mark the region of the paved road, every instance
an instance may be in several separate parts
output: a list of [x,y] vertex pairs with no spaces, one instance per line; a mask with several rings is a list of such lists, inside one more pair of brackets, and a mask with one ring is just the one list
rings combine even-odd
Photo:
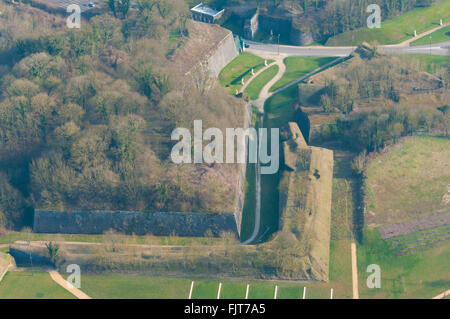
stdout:
[[[279,53],[288,56],[320,57],[330,56],[343,57],[350,55],[357,47],[338,47],[316,46],[305,47],[271,44],[267,44],[250,41],[245,41],[249,46],[246,51],[254,53],[262,53],[260,52],[275,54]],[[379,50],[387,54],[430,54],[430,50],[432,55],[450,55],[450,41],[431,45],[416,46],[411,47],[407,46],[380,46]]]
[[408,47],[381,46],[380,49],[383,53],[390,54],[396,55],[401,54],[426,54],[441,55],[445,55],[450,56],[450,41],[435,44],[418,46]]

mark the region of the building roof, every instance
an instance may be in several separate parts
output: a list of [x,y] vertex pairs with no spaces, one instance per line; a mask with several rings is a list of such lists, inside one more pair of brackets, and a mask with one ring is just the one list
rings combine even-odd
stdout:
[[218,11],[207,6],[202,3],[199,4],[191,9],[192,12],[195,12],[207,15],[214,17],[222,12],[223,10],[222,11]]

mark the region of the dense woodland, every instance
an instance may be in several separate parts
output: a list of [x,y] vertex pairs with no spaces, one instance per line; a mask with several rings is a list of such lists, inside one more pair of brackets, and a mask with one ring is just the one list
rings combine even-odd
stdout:
[[172,165],[169,154],[172,144],[169,133],[177,126],[192,128],[193,119],[202,119],[205,126],[238,127],[242,124],[242,105],[211,79],[205,79],[200,83],[177,73],[172,56],[189,38],[189,8],[183,0],[138,0],[138,9],[130,9],[120,1],[109,1],[109,11],[96,16],[87,21],[83,19],[81,29],[67,29],[64,16],[53,15],[27,5],[0,2],[0,159],[0,226],[19,227],[30,222],[32,207],[60,209],[112,209],[162,211],[232,211],[236,168],[232,166]]
[[369,152],[376,151],[382,148],[388,143],[396,143],[400,137],[421,132],[428,133],[432,132],[448,136],[448,130],[450,126],[450,115],[448,111],[448,105],[450,78],[450,73],[447,67],[436,65],[432,74],[423,71],[417,60],[405,61],[397,57],[388,57],[377,54],[374,47],[371,55],[362,57],[357,54],[348,65],[336,69],[323,75],[323,85],[314,98],[322,108],[324,112],[331,113],[337,112],[343,114],[334,124],[322,126],[320,134],[322,139],[337,138],[356,151],[361,152]]

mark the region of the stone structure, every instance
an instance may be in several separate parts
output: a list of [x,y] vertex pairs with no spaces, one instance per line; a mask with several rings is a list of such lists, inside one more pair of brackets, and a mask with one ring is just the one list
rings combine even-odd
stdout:
[[192,17],[194,20],[202,22],[210,23],[212,24],[222,17],[224,10],[218,11],[211,8],[207,6],[202,3],[201,3],[191,9]]
[[244,27],[244,37],[247,39],[253,40],[255,35],[257,32],[259,28],[259,11],[257,10],[250,18],[245,20]]
[[215,237],[219,237],[222,232],[230,232],[235,234],[237,238],[239,234],[234,213],[199,213],[165,212],[153,212],[111,211],[76,211],[44,210],[36,209],[34,215],[33,231],[37,233],[89,234],[102,234],[111,229],[120,233],[141,235],[152,234],[158,236],[166,236],[173,235],[180,236],[201,237],[209,234]]
[[227,35],[198,65],[193,68],[194,69],[203,65],[206,69],[210,71],[212,77],[217,78],[222,69],[235,58],[239,55],[236,45],[234,37],[231,31]]
[[297,123],[289,122],[286,139],[283,143],[284,164],[286,168],[283,173],[280,183],[280,225],[283,233],[292,233],[291,245],[298,245],[298,251],[302,252],[296,265],[303,273],[301,277],[310,280],[328,281],[329,273],[330,238],[331,211],[333,165],[333,151],[323,148],[308,146]]
[[[246,172],[247,164],[240,164],[239,171],[238,181],[236,189],[236,196],[235,203],[236,201],[235,214],[235,218],[238,230],[240,235],[241,228],[242,224],[242,216],[245,199],[245,190],[246,176]],[[246,104],[246,111],[244,115],[244,124],[243,129],[249,128],[251,124],[252,113],[252,109],[250,104]],[[246,145],[246,153],[248,149],[248,145]],[[247,153],[246,156],[247,158]]]

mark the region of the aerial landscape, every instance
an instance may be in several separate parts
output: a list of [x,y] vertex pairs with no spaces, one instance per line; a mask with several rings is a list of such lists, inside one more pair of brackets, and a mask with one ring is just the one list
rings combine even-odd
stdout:
[[[180,302],[183,310],[178,317],[188,314],[231,317],[270,314],[279,299],[304,301],[322,299],[450,299],[450,0],[107,0],[0,0],[0,299],[162,299]],[[198,301],[253,299],[246,311],[229,302],[224,309],[194,303]]]

